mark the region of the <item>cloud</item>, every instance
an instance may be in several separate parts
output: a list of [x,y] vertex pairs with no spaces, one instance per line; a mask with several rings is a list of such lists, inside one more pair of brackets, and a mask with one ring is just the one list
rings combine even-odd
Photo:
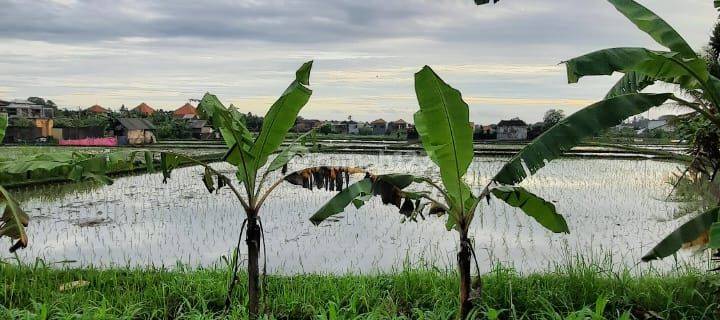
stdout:
[[[210,91],[255,113],[262,113],[287,86],[296,68],[305,60],[316,60],[312,78],[314,95],[306,111],[309,117],[343,119],[352,114],[354,119],[395,118],[411,119],[415,109],[413,75],[422,65],[430,65],[449,83],[462,91],[472,109],[471,115],[490,121],[519,115],[535,122],[547,108],[565,106],[569,111],[602,96],[614,79],[585,79],[578,85],[568,86],[560,61],[608,46],[658,46],[604,1],[557,0],[553,1],[509,0],[490,6],[476,7],[471,0],[428,1],[424,0],[366,1],[336,0],[263,0],[226,1],[74,0],[33,1],[0,0],[0,68],[3,72],[0,99],[43,95],[67,107],[99,103],[113,108],[145,101],[156,107],[170,109]],[[642,1],[667,19],[697,49],[705,43],[716,15],[709,0],[686,0],[681,7],[673,0]]]

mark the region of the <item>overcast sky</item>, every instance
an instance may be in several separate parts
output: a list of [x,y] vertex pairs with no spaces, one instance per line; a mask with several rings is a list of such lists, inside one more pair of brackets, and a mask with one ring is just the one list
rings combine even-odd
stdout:
[[[532,122],[540,120],[547,108],[561,108],[568,114],[602,97],[614,80],[610,78],[583,79],[579,84],[568,85],[560,61],[605,47],[630,46],[661,48],[603,0],[504,0],[493,6],[475,6],[472,0],[329,0],[153,1],[131,0],[86,1],[78,0],[30,1],[0,0],[0,100],[42,95],[67,108],[97,104],[117,110],[122,103],[131,108],[144,101],[157,109],[174,109],[208,91],[218,95],[225,104],[233,103],[243,111],[263,114],[293,78],[295,69],[307,60],[315,60],[311,81],[314,95],[300,114],[307,118],[372,120],[377,118],[410,120],[417,107],[413,86],[413,73],[426,64],[432,66],[447,82],[462,91],[475,123],[489,123],[516,116]],[[670,23],[698,50],[705,45],[717,15],[710,0],[641,0]]]

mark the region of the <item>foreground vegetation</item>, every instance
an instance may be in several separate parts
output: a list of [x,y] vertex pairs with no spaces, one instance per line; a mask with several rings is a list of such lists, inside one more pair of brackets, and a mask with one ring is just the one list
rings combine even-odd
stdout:
[[[163,319],[247,318],[246,303],[234,304],[227,314],[222,313],[227,291],[228,272],[222,269],[176,270],[153,269],[141,270],[119,269],[53,269],[41,265],[18,267],[0,263],[0,319],[33,318],[44,319],[67,318],[107,319],[112,318]],[[615,319],[623,317],[653,319],[656,315],[668,319],[717,319],[716,295],[718,276],[698,271],[681,271],[668,276],[650,272],[636,277],[628,272],[609,272],[607,268],[577,262],[574,266],[556,267],[553,271],[540,274],[520,275],[509,269],[497,268],[483,276],[484,294],[482,307],[474,310],[471,317],[490,317],[499,312],[499,318],[542,319],[604,318]],[[456,295],[459,280],[455,274],[437,270],[415,270],[372,276],[350,275],[339,276],[323,275],[267,276],[267,303],[264,307],[271,319],[347,319],[351,318],[374,319],[448,319],[454,317],[458,309]],[[247,301],[246,287],[236,291],[240,301]],[[245,286],[247,278],[243,272],[239,285]]]

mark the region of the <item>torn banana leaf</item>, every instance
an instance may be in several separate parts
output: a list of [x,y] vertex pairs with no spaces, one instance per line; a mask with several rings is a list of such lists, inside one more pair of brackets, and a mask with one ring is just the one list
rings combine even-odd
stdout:
[[497,198],[503,201],[509,205],[520,209],[550,231],[557,233],[569,233],[569,228],[563,216],[557,213],[555,205],[520,187],[516,186],[499,186],[491,190],[492,194]]
[[662,240],[648,253],[642,257],[642,261],[648,261],[665,258],[675,253],[682,248],[683,244],[694,241],[705,234],[710,229],[712,225],[718,221],[718,212],[720,208],[715,207],[686,222]]

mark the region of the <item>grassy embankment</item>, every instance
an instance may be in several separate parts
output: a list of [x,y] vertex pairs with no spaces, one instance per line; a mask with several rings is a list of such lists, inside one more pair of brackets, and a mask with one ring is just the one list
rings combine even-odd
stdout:
[[[227,315],[222,312],[227,276],[226,271],[220,269],[192,270],[70,269],[54,269],[28,266],[20,268],[8,264],[0,265],[0,318],[72,318],[95,319],[118,318],[149,319],[175,319],[244,318],[244,288],[240,288],[239,301]],[[485,290],[483,304],[478,310],[501,310],[500,318],[552,319],[618,319],[625,313],[640,317],[656,314],[667,319],[717,319],[717,276],[695,271],[686,271],[665,275],[654,273],[635,275],[625,272],[614,273],[597,266],[581,265],[570,267],[557,267],[554,272],[524,275],[500,268],[483,276]],[[350,275],[342,276],[318,275],[270,276],[267,281],[268,313],[275,319],[453,319],[456,308],[457,279],[453,274],[436,270],[407,270],[394,274],[367,276]],[[592,317],[601,312],[603,317]]]

